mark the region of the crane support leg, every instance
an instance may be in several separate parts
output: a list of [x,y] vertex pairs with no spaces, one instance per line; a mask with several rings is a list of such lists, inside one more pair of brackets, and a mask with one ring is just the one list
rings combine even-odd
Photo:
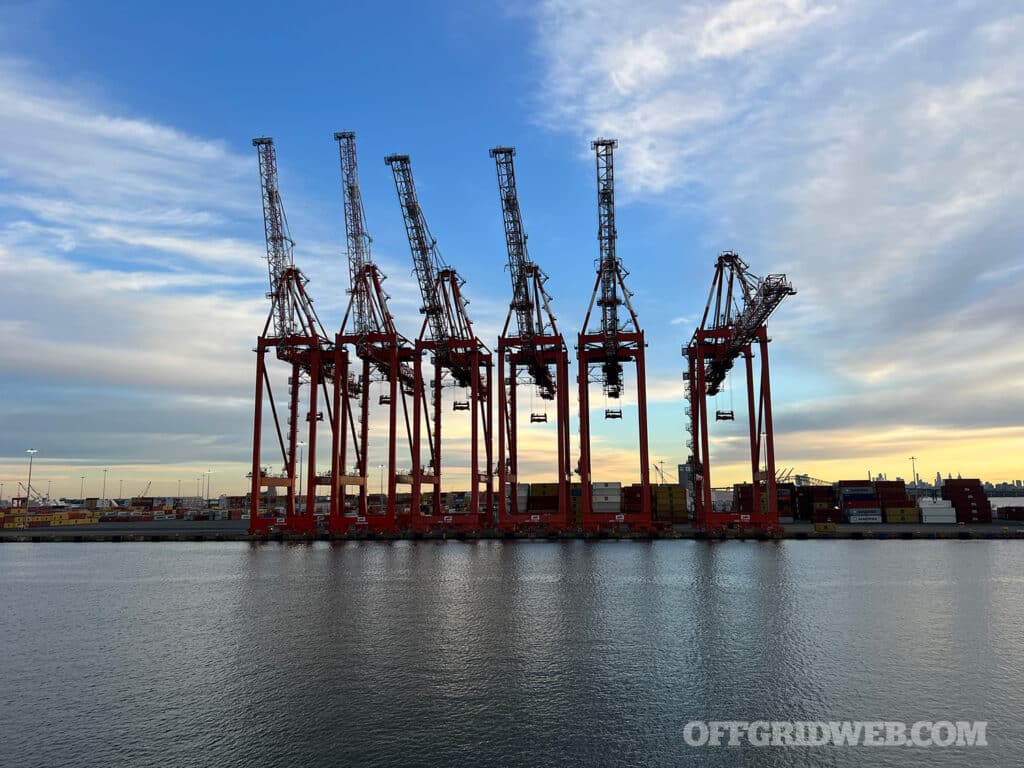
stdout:
[[250,523],[249,532],[254,535],[264,533],[261,521],[260,496],[263,488],[262,476],[261,453],[263,398],[263,387],[266,374],[266,346],[264,341],[261,337],[257,344],[257,363],[256,370],[253,444],[250,495]]

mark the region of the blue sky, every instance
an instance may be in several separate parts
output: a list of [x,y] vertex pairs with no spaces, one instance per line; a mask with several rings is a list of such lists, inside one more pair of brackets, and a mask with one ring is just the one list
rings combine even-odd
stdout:
[[[258,181],[252,136],[272,135],[278,147],[282,188],[301,265],[326,326],[340,323],[346,283],[334,130],[356,130],[367,216],[399,321],[409,336],[418,329],[409,255],[384,154],[410,153],[423,207],[445,257],[463,274],[478,330],[493,346],[510,291],[490,146],[512,143],[532,257],[545,268],[563,333],[576,334],[589,297],[597,248],[592,137],[617,136],[619,250],[649,342],[654,456],[671,466],[685,459],[679,352],[703,307],[716,253],[736,249],[758,273],[787,271],[799,291],[770,322],[780,464],[832,479],[869,470],[908,475],[907,456],[918,455],[921,475],[962,471],[995,480],[1018,478],[1024,442],[1020,296],[1024,281],[1021,216],[1022,14],[1013,2],[906,3],[782,0],[681,3],[371,4],[90,3],[49,0],[0,7],[0,122],[0,269],[3,273],[0,474],[12,483],[24,474],[23,450],[37,447],[40,470],[68,495],[105,465],[136,486],[154,478],[158,494],[212,467],[222,490],[241,490],[251,429],[252,344],[267,310]],[[632,422],[598,424],[597,472],[629,479]],[[740,478],[743,452],[740,427],[716,425],[714,450],[723,483]]]

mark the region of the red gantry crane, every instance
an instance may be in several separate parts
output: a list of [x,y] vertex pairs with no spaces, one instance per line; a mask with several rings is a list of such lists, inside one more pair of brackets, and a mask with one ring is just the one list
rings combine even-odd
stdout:
[[[779,531],[774,447],[766,321],[782,301],[796,292],[783,274],[769,275],[762,279],[751,273],[743,260],[734,252],[725,252],[718,257],[711,289],[701,323],[685,351],[688,361],[687,386],[694,474],[694,525],[701,530],[715,533],[734,523],[768,533]],[[749,520],[740,519],[736,513],[717,511],[713,509],[708,434],[709,414],[707,400],[720,391],[730,370],[741,355],[746,365],[751,464],[753,479],[753,510]],[[756,343],[760,349],[760,379],[756,399],[755,394],[752,346]],[[734,412],[717,410],[715,420],[730,421],[734,419]],[[765,469],[761,469],[762,449],[765,456]],[[762,491],[767,496],[763,506],[761,497]]]
[[[547,277],[529,257],[517,191],[513,159],[516,151],[510,147],[494,147],[489,154],[495,159],[513,295],[498,345],[498,496],[499,526],[504,532],[524,528],[563,531],[569,527],[571,465],[570,460],[568,353],[550,306],[550,297],[543,287]],[[517,391],[521,373],[528,385],[534,386],[541,401],[555,401],[558,487],[557,508],[520,510],[518,498],[518,436]],[[531,413],[531,423],[548,422],[546,411]],[[510,332],[514,315],[516,328]]]
[[[492,527],[493,517],[491,473],[492,462],[490,378],[492,362],[491,352],[475,334],[466,310],[467,302],[461,291],[464,282],[455,270],[442,260],[417,198],[409,156],[395,154],[384,158],[392,170],[423,303],[420,310],[425,318],[415,345],[414,378],[415,383],[412,450],[413,461],[411,506],[414,528],[444,530],[449,528],[469,530]],[[470,495],[468,509],[461,515],[456,502],[446,509],[442,503],[442,396],[446,372],[452,386],[466,390],[466,400],[455,399],[452,410],[469,413]],[[425,352],[430,352],[433,368],[431,408],[427,408],[422,359]],[[432,485],[430,517],[421,516],[422,485]],[[430,461],[428,469],[421,461],[421,438],[424,425],[427,433]],[[484,467],[480,465],[480,447],[484,449]],[[484,499],[481,505],[481,485]]]
[[[271,306],[267,320],[257,343],[257,362],[252,470],[250,532],[254,534],[275,533],[304,536],[316,535],[317,529],[314,508],[318,484],[333,484],[333,479],[318,477],[316,469],[318,427],[323,418],[318,399],[321,389],[328,412],[328,424],[333,425],[326,383],[331,380],[337,352],[324,330],[306,288],[307,280],[294,261],[294,248],[279,190],[276,155],[272,138],[260,137],[252,140],[258,154],[261,182]],[[283,467],[282,473],[275,477],[263,471],[261,463],[264,397],[269,405]],[[277,358],[290,367],[287,389],[286,421],[282,424],[280,408],[273,395],[266,356],[270,349],[275,349]],[[297,455],[302,445],[299,438],[304,429],[308,465],[305,502],[301,510],[296,506]],[[284,508],[260,509],[261,491],[268,489],[285,488]],[[306,390],[305,411],[299,394]]]
[[[396,328],[388,306],[388,296],[383,289],[384,276],[372,259],[371,244],[359,185],[355,136],[350,130],[333,134],[338,144],[343,197],[345,229],[350,281],[349,303],[336,340],[338,374],[334,381],[334,412],[339,415],[334,434],[334,486],[328,527],[332,534],[363,532],[394,533],[399,529],[396,504],[398,483],[412,484],[412,475],[397,470],[400,406],[411,458],[412,452],[408,397],[414,394],[414,347]],[[382,488],[372,515],[369,500],[379,495],[369,492],[369,433],[371,388],[374,381],[383,383],[377,405],[387,408],[387,496]],[[346,488],[349,484],[358,487],[355,515],[346,516]],[[350,373],[347,355],[341,352],[352,347],[360,364]],[[350,443],[353,450],[354,473],[348,474]],[[358,419],[350,403],[358,400]]]
[[[627,273],[616,253],[617,230],[615,225],[613,153],[617,140],[600,138],[590,144],[596,153],[599,257],[597,261],[597,278],[578,341],[580,429],[580,468],[582,522],[585,532],[623,526],[640,531],[652,529],[645,363],[645,340],[624,281]],[[615,498],[596,500],[591,474],[591,443],[589,390],[591,381],[600,382],[606,399],[618,401],[623,393],[623,363],[632,362],[636,365],[641,497],[641,513],[623,514]],[[622,408],[605,408],[606,419],[622,419]],[[595,304],[600,309],[599,323],[592,327],[591,318]],[[608,488],[609,493],[600,496],[618,497],[621,491]],[[593,378],[590,371],[595,368],[600,372],[599,377]],[[619,312],[625,306],[625,316]]]

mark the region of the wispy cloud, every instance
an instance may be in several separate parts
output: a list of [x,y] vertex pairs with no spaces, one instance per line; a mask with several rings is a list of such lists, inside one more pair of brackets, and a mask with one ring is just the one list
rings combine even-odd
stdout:
[[[976,420],[973,402],[1007,392],[1024,359],[1009,343],[1024,317],[1018,297],[1022,290],[1024,170],[1020,125],[1024,116],[1024,54],[1017,42],[1024,20],[1013,3],[935,4],[916,2],[893,5],[868,0],[676,3],[578,2],[541,2],[537,14],[538,49],[547,69],[539,113],[546,126],[585,137],[604,134],[620,138],[620,182],[630,194],[702,207],[716,248],[737,247],[758,271],[788,271],[800,293],[772,322],[776,354],[784,357],[783,375],[815,381],[809,399],[804,383],[781,381],[776,391],[781,406],[789,391],[801,391],[800,403],[821,415],[814,429],[824,434],[845,415],[835,393],[861,399],[869,415],[883,403],[891,416],[925,426],[955,392],[956,408],[941,408],[945,440]],[[1024,408],[1000,413],[1008,425],[1020,425]]]

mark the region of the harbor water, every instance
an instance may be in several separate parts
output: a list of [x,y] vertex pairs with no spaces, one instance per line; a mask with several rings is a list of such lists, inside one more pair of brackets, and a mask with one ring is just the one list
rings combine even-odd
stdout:
[[[0,765],[13,767],[210,766],[474,766],[1002,766],[1018,764],[1024,749],[1024,543],[1015,541],[547,542],[402,542],[387,543],[7,544],[0,546],[0,713]],[[684,740],[685,725],[692,720],[987,721],[987,747],[691,747]]]

